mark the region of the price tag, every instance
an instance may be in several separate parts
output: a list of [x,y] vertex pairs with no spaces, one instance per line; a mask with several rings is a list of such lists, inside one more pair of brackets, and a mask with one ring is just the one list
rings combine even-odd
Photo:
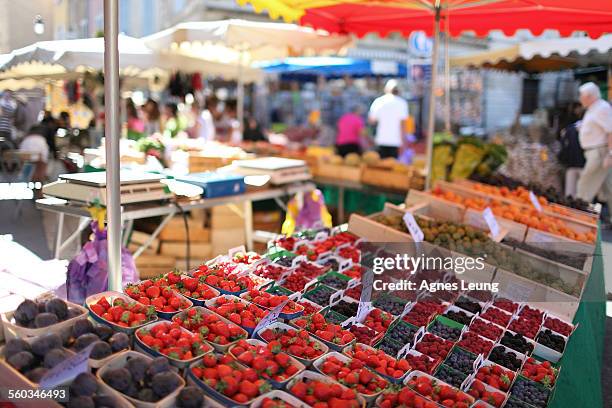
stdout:
[[317,242],[326,240],[329,236],[329,235],[327,231],[320,231],[316,233],[313,239],[314,242]]
[[254,330],[255,333],[267,326],[271,324],[276,322],[283,309],[289,301],[288,299],[273,309],[263,318],[260,321],[257,325]]
[[371,296],[373,287],[374,272],[369,268],[364,268],[362,274],[361,280],[362,284],[362,288],[360,298],[360,303],[368,302],[371,300]]
[[39,383],[40,387],[46,389],[52,389],[65,383],[80,374],[89,370],[88,363],[90,353],[94,345],[92,344],[83,350],[71,357],[63,361],[48,371],[41,379]]
[[542,211],[542,207],[537,197],[532,191],[529,192],[529,197],[533,206],[535,207],[538,212],[540,212]]
[[361,302],[360,300],[359,304],[355,319],[355,321],[359,323],[363,322],[369,313],[371,309],[371,302]]
[[487,207],[483,212],[482,214],[485,221],[486,222],[491,233],[494,238],[499,236],[500,232],[500,229],[495,217],[490,208],[491,207]]
[[412,237],[415,242],[423,242],[424,235],[414,217],[411,213],[408,212],[404,214],[403,219]]
[[246,249],[244,245],[240,245],[242,246],[235,247],[228,250],[228,257],[231,259],[237,254],[243,253],[241,254],[246,254]]

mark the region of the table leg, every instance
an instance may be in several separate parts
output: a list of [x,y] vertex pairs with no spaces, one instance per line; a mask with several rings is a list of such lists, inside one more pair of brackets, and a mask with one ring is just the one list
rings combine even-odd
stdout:
[[126,220],[125,224],[123,236],[123,246],[127,247],[131,234],[133,228],[134,220],[131,219],[127,221]]
[[79,225],[78,225],[76,230],[63,242],[61,243],[57,252],[59,257],[59,253],[76,238],[80,238],[81,233],[86,229],[90,222],[90,219],[86,217],[79,217],[80,219]]
[[338,219],[336,224],[340,224],[344,223],[344,219],[345,215],[344,210],[344,201],[345,191],[344,187],[338,187],[338,196],[337,215]]
[[245,241],[247,250],[252,251],[253,249],[253,219],[252,206],[252,202],[247,200],[243,202],[244,207],[243,212],[245,232]]
[[59,254],[61,247],[61,240],[63,231],[63,227],[65,214],[61,211],[58,215],[58,221],[56,237],[54,252],[54,257],[55,259],[59,259]]

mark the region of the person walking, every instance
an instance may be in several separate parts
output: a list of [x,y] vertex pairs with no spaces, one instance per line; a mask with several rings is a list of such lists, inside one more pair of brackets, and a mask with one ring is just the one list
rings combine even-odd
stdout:
[[409,117],[408,104],[404,99],[399,96],[399,86],[396,80],[390,79],[386,84],[384,90],[384,95],[375,99],[371,105],[369,113],[369,122],[376,125],[376,130],[375,141],[381,158],[391,157],[398,158],[399,148],[403,144],[404,121]]
[[14,145],[14,135],[15,119],[18,105],[13,93],[11,90],[6,90],[0,97],[0,138],[6,143],[10,145]]
[[361,154],[362,139],[365,135],[365,125],[360,113],[360,105],[354,105],[351,110],[340,117],[337,125],[336,148],[338,155],[344,157],[350,153],[356,153]]
[[612,108],[608,102],[602,99],[599,88],[591,81],[580,86],[579,91],[580,102],[586,111],[579,127],[579,139],[586,161],[577,185],[577,197],[591,203],[597,195],[603,201],[607,203],[609,209],[612,202]]

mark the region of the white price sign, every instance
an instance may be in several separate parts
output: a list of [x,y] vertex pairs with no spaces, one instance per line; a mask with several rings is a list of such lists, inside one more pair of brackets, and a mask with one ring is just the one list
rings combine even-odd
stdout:
[[424,235],[417,222],[413,215],[408,212],[404,214],[403,219],[407,228],[415,242],[423,242]]
[[542,207],[537,197],[532,191],[529,192],[529,197],[533,206],[535,207],[538,212],[540,212],[542,211]]
[[257,325],[254,330],[255,333],[267,326],[277,321],[279,316],[286,305],[289,301],[288,299],[270,311],[267,315],[263,317]]
[[483,217],[488,226],[489,230],[490,230],[491,234],[494,238],[499,236],[500,232],[500,228],[492,211],[488,206],[483,212]]
[[65,383],[79,374],[88,371],[89,367],[88,364],[90,353],[94,345],[92,344],[83,350],[58,364],[48,371],[41,379],[39,383],[40,387],[46,389],[52,389]]

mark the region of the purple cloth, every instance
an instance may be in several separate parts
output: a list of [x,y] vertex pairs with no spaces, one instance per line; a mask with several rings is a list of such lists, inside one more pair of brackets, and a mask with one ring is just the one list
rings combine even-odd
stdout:
[[[66,284],[68,300],[81,305],[88,296],[108,290],[107,251],[107,234],[106,229],[99,231],[96,222],[92,222],[92,229],[94,232],[94,237],[92,241],[86,243],[78,254],[68,265],[67,280]],[[122,282],[133,282],[138,280],[138,273],[133,259],[127,248],[121,247]]]
[[[316,190],[311,193],[304,194],[303,204],[296,218],[296,231],[306,229],[317,228],[323,226],[322,217],[322,213],[324,205],[324,199],[320,190]],[[313,194],[319,198],[316,202],[313,198]]]

